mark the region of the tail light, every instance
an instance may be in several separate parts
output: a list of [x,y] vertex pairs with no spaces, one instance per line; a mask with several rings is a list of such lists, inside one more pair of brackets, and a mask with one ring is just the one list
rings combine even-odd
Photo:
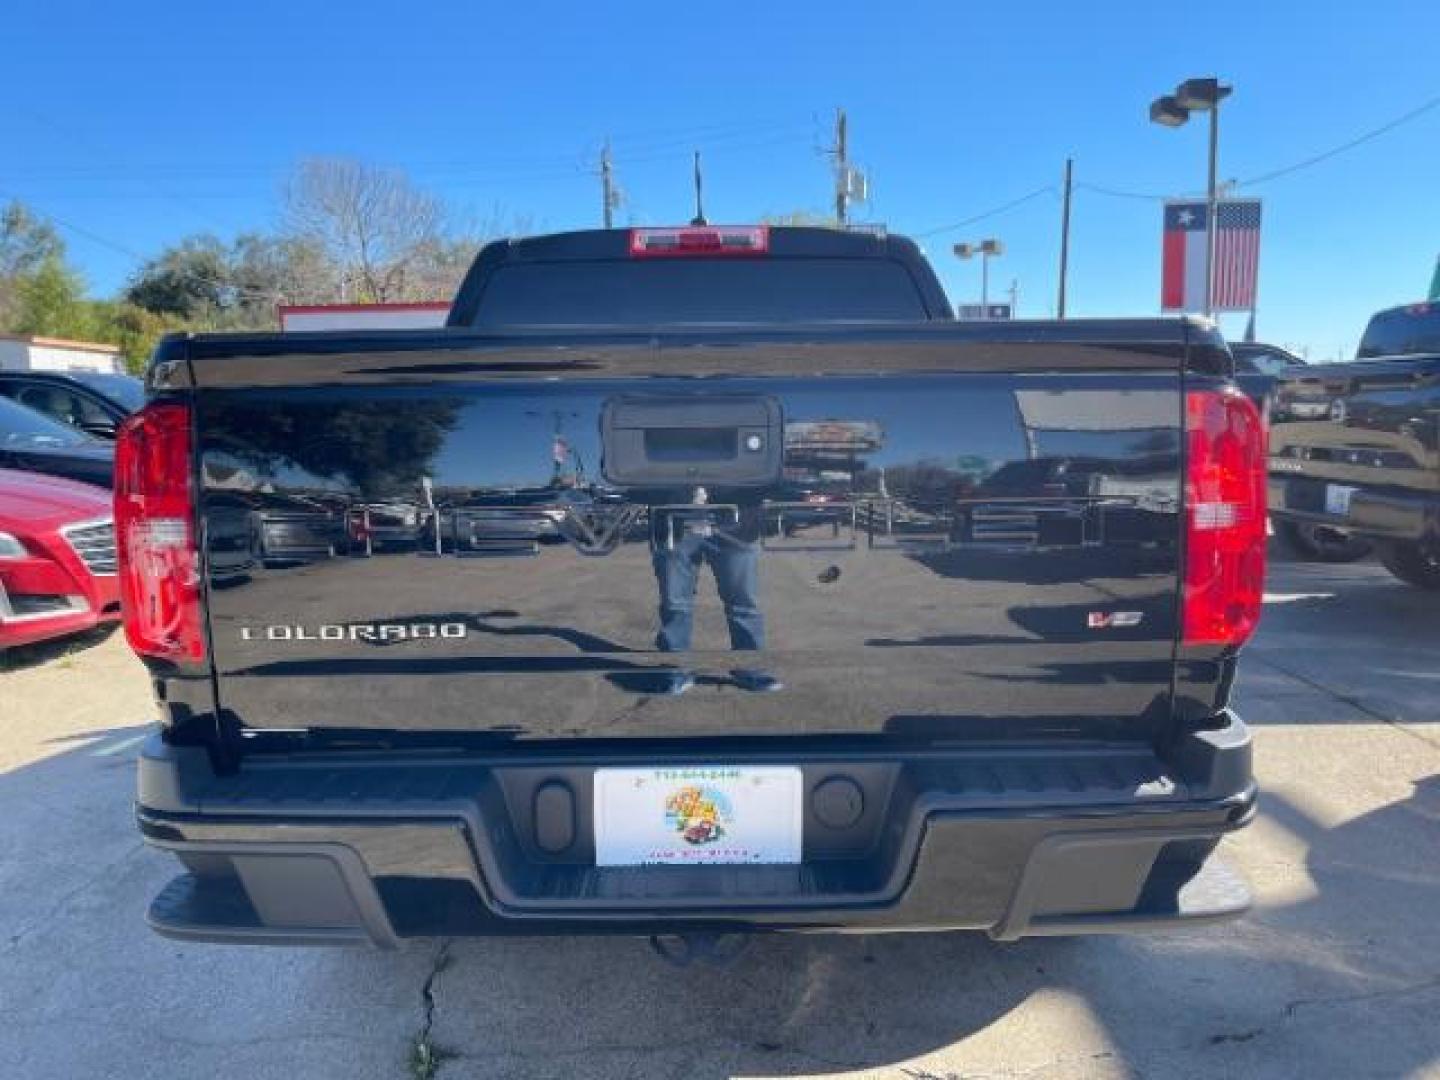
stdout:
[[1185,490],[1187,519],[1183,599],[1182,641],[1187,644],[1241,645],[1257,626],[1262,603],[1265,562],[1266,477],[1264,424],[1251,400],[1233,388],[1186,392],[1187,477]]
[[764,226],[731,227],[693,226],[682,228],[632,229],[630,235],[630,253],[632,257],[651,257],[751,255],[768,253],[770,231]]
[[206,652],[200,597],[199,566],[195,529],[190,408],[182,403],[152,403],[124,422],[118,433],[115,462],[115,519],[123,622],[129,643],[138,654],[178,662],[201,662]]

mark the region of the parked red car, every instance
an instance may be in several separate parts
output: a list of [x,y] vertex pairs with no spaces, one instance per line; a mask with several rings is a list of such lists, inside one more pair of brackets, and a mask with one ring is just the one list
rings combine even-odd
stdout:
[[114,528],[110,493],[94,486],[31,472],[0,469],[0,650],[86,630],[119,617]]

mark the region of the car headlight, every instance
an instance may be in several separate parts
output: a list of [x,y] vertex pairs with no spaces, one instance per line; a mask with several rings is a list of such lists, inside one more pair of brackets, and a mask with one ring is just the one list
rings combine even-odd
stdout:
[[27,557],[29,553],[23,544],[16,536],[0,531],[0,558],[22,558]]

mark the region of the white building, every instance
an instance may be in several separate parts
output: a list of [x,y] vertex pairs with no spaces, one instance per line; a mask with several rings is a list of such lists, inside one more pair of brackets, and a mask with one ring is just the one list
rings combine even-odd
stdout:
[[126,370],[118,346],[30,335],[0,333],[0,371],[76,371],[123,374]]
[[450,302],[406,302],[401,303],[299,305],[279,305],[278,313],[281,330],[287,332],[362,329],[414,329],[443,327],[451,307]]

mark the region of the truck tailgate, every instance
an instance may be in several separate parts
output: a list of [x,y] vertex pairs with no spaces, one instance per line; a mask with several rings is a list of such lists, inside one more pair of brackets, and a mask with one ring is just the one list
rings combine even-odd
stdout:
[[783,345],[754,340],[618,341],[560,349],[501,347],[285,354],[283,342],[255,355],[207,341],[193,358],[210,635],[220,705],[244,728],[471,733],[531,740],[809,735],[919,740],[1066,736],[1151,739],[1169,721],[1176,636],[1181,487],[1182,351],[1078,344],[968,345],[935,333],[917,346],[882,339]]
[[1440,356],[1417,356],[1367,360],[1313,368],[1281,384],[1270,437],[1271,508],[1300,516],[1362,526],[1372,533],[1412,538],[1423,529],[1423,515],[1414,508],[1440,497]]

